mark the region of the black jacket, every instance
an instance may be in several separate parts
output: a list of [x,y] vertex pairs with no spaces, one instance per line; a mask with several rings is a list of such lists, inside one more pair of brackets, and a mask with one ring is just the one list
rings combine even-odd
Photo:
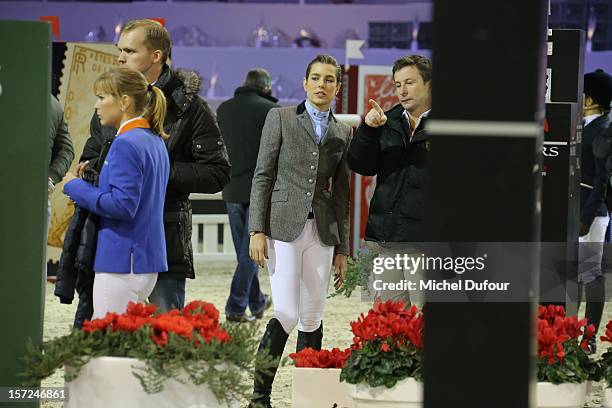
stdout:
[[598,157],[598,150],[600,150],[597,145],[601,143],[599,139],[601,134],[606,130],[610,122],[608,115],[603,115],[590,122],[582,131],[581,154],[581,211],[580,220],[583,225],[590,226],[595,216],[603,216],[607,215],[608,211],[606,203],[606,196],[608,173],[606,169],[606,157]]
[[386,124],[378,128],[373,128],[363,123],[358,129],[350,145],[348,153],[348,163],[350,168],[357,173],[369,176],[377,175],[375,191],[371,201],[365,235],[366,240],[380,242],[415,242],[424,241],[424,206],[423,191],[428,175],[426,164],[427,153],[429,146],[428,136],[423,129],[427,118],[422,119],[413,136],[410,137],[409,123],[403,115],[404,109],[400,104],[386,112],[387,120]]
[[593,153],[596,158],[604,160],[606,171],[606,178],[604,182],[606,190],[606,199],[608,211],[612,213],[612,189],[609,180],[612,175],[612,119],[609,114],[600,120],[608,123],[608,127],[597,134],[593,140]]
[[[75,289],[79,296],[79,305],[82,309],[93,311],[93,292],[94,272],[93,268],[95,257],[99,217],[95,214],[83,208],[75,206],[75,210],[65,235],[57,273],[57,279],[53,295],[59,297],[61,303],[71,304],[74,297]],[[97,176],[113,141],[113,138],[107,140],[101,148],[100,155],[94,162],[94,166],[87,169],[83,177],[84,180],[94,185],[98,184]],[[75,327],[80,328],[83,320],[75,320]],[[91,315],[86,317],[91,318]]]
[[[171,166],[165,201],[164,218],[169,271],[164,276],[195,278],[191,241],[191,206],[188,198],[190,193],[216,193],[222,190],[230,178],[230,165],[225,146],[214,113],[206,102],[198,96],[201,86],[201,78],[194,72],[172,70],[166,65],[155,85],[163,91],[166,97],[168,108],[164,127],[170,138],[166,141],[168,148]],[[108,138],[114,138],[117,129],[101,126],[98,117],[94,113],[91,123],[91,133],[79,161],[96,161],[103,142]]]
[[93,266],[97,241],[98,223],[98,216],[80,207],[76,207],[65,235],[63,248],[58,266],[56,283],[53,295],[59,297],[61,303],[69,304],[73,302],[75,289],[81,299],[84,292],[93,292]]
[[54,184],[59,183],[67,172],[74,158],[74,153],[73,144],[68,131],[68,127],[64,119],[64,112],[58,100],[53,96],[51,96],[49,146],[49,176]]
[[261,137],[261,133],[267,115],[270,109],[278,106],[277,99],[263,92],[259,88],[252,86],[243,86],[236,89],[234,97],[222,103],[217,110],[217,120],[226,145],[232,167],[231,181],[223,188],[223,199],[228,202],[237,203],[249,203],[252,179],[256,165]]

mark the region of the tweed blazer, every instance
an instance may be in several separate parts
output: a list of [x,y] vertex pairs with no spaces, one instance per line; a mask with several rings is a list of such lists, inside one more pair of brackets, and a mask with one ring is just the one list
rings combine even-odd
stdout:
[[294,241],[301,233],[306,223],[309,210],[313,209],[319,237],[324,245],[335,246],[335,253],[349,254],[349,218],[350,174],[346,156],[352,135],[352,128],[340,122],[330,112],[328,128],[320,144],[317,144],[316,134],[304,102],[297,106],[274,108],[268,113],[262,133],[261,142],[251,190],[249,220],[249,231],[261,231],[273,239],[288,242]]

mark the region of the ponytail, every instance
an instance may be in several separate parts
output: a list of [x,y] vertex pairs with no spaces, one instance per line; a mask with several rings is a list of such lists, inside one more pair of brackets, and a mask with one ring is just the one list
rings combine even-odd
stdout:
[[166,113],[166,105],[167,107],[166,99],[162,91],[155,86],[150,86],[151,88],[149,95],[149,103],[145,112],[145,117],[149,122],[153,131],[164,139],[168,139],[169,135],[164,130],[164,124]]
[[164,124],[167,104],[166,99],[162,91],[158,88],[149,84],[143,74],[137,71],[123,67],[114,68],[102,74],[94,83],[94,92],[99,93],[107,93],[119,99],[123,94],[132,97],[134,105],[134,114],[141,115],[150,123],[152,131],[166,140],[169,136],[164,130]]

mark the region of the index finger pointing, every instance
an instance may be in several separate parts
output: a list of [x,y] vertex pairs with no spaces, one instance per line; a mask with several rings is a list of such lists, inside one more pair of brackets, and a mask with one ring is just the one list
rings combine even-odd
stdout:
[[384,112],[380,106],[375,100],[371,99],[369,99],[369,102],[372,108],[376,110],[379,114],[384,115]]

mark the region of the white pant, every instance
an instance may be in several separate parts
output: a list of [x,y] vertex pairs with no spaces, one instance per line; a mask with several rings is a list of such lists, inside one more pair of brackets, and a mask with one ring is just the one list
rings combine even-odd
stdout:
[[158,274],[154,273],[137,274],[131,273],[111,273],[99,272],[95,274],[93,293],[93,302],[94,310],[92,319],[101,318],[105,316],[107,312],[124,313],[130,301],[137,302],[144,302],[152,292],[156,282]]
[[585,284],[591,282],[597,277],[602,275],[602,261],[604,240],[609,220],[609,216],[599,216],[595,217],[590,227],[588,234],[579,237],[579,280]]
[[299,330],[306,332],[312,332],[318,329],[321,323],[331,275],[331,270],[334,253],[334,247],[325,245],[320,241],[316,228],[315,219],[308,219],[303,231],[295,241],[289,242],[268,239],[268,260],[266,261],[269,273],[274,307],[274,316],[281,324],[286,333],[290,333],[299,321]]

